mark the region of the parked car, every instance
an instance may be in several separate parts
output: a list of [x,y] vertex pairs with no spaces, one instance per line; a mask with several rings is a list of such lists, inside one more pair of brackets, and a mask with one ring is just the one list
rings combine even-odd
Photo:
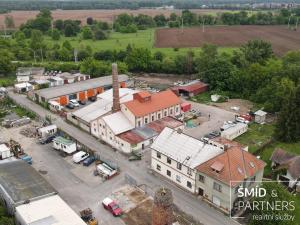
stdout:
[[26,154],[22,154],[24,155],[19,156],[20,159],[31,165],[32,163],[32,157]]
[[89,153],[87,153],[83,151],[80,151],[76,153],[73,155],[73,162],[75,163],[79,163],[89,157]]
[[40,144],[46,144],[51,143],[56,136],[57,135],[51,135],[51,136],[40,138],[39,141]]
[[75,108],[73,104],[71,103],[69,103],[65,106],[69,109],[74,109]]
[[98,99],[97,98],[96,96],[92,96],[88,98],[90,101],[94,102]]
[[116,202],[111,199],[107,197],[108,198],[105,198],[102,202],[103,207],[107,210],[110,211],[113,215],[114,216],[121,216],[122,214],[122,210]]
[[83,163],[84,166],[88,166],[92,164],[95,160],[95,157],[94,156],[90,156],[84,160]]
[[242,117],[237,117],[234,119],[238,122],[248,124],[249,122],[249,121]]
[[85,105],[86,105],[86,100],[82,100],[78,101],[80,103],[78,104]]
[[80,106],[77,100],[75,99],[73,99],[68,102],[70,103],[75,107],[79,107]]

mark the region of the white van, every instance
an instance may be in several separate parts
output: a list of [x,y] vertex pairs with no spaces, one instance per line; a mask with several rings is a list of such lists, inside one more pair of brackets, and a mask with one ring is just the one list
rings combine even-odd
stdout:
[[79,151],[79,152],[74,154],[73,157],[73,162],[75,163],[79,163],[89,157],[89,153],[87,153],[83,151]]

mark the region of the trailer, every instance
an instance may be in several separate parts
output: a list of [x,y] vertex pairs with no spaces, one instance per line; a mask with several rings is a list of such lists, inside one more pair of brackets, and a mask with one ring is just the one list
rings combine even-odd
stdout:
[[68,139],[64,138],[60,136],[59,136],[53,139],[53,147],[54,149],[62,151],[68,154],[71,154],[77,151],[77,147],[76,143]]
[[109,179],[118,174],[118,171],[107,164],[105,163],[101,163],[96,166],[96,170],[99,175],[106,179]]
[[50,125],[48,126],[39,128],[38,131],[38,135],[42,138],[46,137],[51,136],[57,133],[57,126],[55,125]]

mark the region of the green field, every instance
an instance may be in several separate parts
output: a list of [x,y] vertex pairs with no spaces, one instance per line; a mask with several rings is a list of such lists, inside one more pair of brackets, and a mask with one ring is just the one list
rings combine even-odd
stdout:
[[[247,132],[234,140],[237,141],[245,145],[249,146],[249,152],[253,153],[254,152],[265,143],[269,140],[270,140],[274,131],[274,125],[268,125],[250,124],[248,132]],[[292,153],[299,154],[300,154],[300,142],[294,143],[284,143],[276,141],[271,144],[267,145],[259,155],[260,155],[262,160],[264,160],[267,164],[267,165],[264,172],[265,176],[266,176],[270,175],[271,171],[270,164],[271,166],[270,158],[273,152],[276,148],[282,148],[282,149]]]
[[[179,54],[184,54],[188,51],[191,50],[195,52],[195,55],[201,51],[201,48],[180,48],[175,50],[172,48],[154,48],[154,35],[155,29],[149,29],[145,30],[141,30],[136,33],[122,34],[124,33],[114,32],[110,33],[108,40],[83,40],[79,35],[76,37],[67,37],[61,36],[60,40],[56,41],[52,40],[48,35],[45,39],[49,45],[58,44],[62,44],[66,39],[70,42],[72,46],[78,49],[88,46],[92,47],[94,52],[104,50],[124,50],[129,44],[133,46],[141,48],[141,47],[150,49],[152,53],[153,52],[159,51],[163,52],[166,56],[173,57]],[[231,53],[235,48],[224,48],[220,47],[220,52],[224,52]]]

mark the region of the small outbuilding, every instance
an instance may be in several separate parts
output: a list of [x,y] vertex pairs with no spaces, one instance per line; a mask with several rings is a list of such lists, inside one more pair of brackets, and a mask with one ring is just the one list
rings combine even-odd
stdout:
[[15,89],[16,92],[19,93],[25,93],[29,91],[32,91],[33,89],[33,87],[30,83],[26,82],[25,83],[21,83],[17,84],[14,85]]
[[68,154],[72,154],[72,153],[76,152],[77,148],[77,147],[76,143],[68,139],[66,139],[60,136],[57,136],[53,141],[53,147],[54,149],[62,151]]
[[267,112],[260,110],[259,110],[254,113],[255,115],[255,122],[261,124],[265,123]]
[[57,126],[55,125],[50,125],[48,126],[39,128],[38,131],[39,136],[42,137],[47,137],[47,136],[55,134],[57,131]]
[[6,144],[0,144],[0,160],[2,160],[10,157],[11,155],[10,149],[8,148]]
[[177,93],[182,96],[186,96],[191,97],[207,91],[208,89],[208,84],[202,82],[198,80],[196,80],[191,82],[190,82],[183,85],[173,87],[172,90],[176,93]]

